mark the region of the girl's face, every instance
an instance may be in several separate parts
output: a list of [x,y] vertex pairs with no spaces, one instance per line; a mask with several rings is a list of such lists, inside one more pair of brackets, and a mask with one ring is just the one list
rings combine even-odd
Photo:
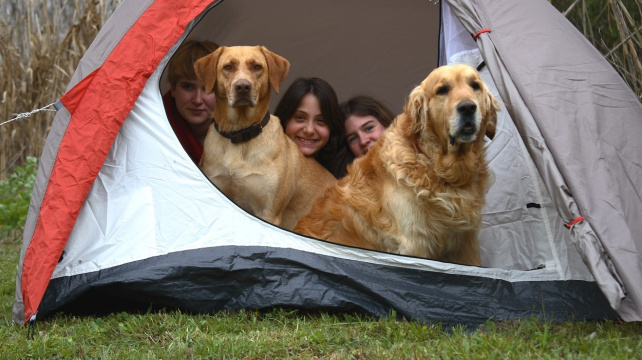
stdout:
[[191,132],[201,132],[196,129],[203,128],[207,131],[207,128],[211,122],[210,116],[216,106],[216,100],[214,92],[207,94],[203,85],[199,80],[192,80],[180,77],[175,86],[171,90],[171,95],[175,100],[176,107],[179,113],[185,120],[193,131]]
[[287,121],[285,129],[286,135],[293,139],[301,151],[306,156],[311,156],[325,146],[329,139],[330,133],[330,128],[322,116],[320,104],[316,96],[312,94],[307,94],[302,99],[297,109],[292,118]]
[[374,116],[366,115],[368,116],[350,115],[345,121],[346,140],[351,150],[356,157],[359,157],[365,155],[369,149],[373,146],[386,128]]

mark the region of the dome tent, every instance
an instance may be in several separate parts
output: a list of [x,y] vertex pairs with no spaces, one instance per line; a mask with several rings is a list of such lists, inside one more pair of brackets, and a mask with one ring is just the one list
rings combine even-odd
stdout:
[[[409,319],[447,324],[479,324],[489,319],[506,320],[541,314],[556,320],[621,318],[629,322],[642,320],[642,269],[639,249],[642,244],[642,200],[636,187],[642,177],[639,163],[642,105],[604,58],[545,0],[527,2],[456,0],[441,2],[409,0],[402,6],[386,1],[213,1],[125,0],[110,18],[83,57],[62,99],[42,155],[25,230],[18,272],[13,317],[18,324],[62,310],[92,311],[157,306],[204,313],[228,309],[262,309],[276,306],[359,312],[385,317],[392,310]],[[488,142],[488,160],[497,180],[489,191],[480,240],[483,267],[471,267],[346,247],[300,236],[261,221],[240,209],[219,192],[190,160],[172,132],[163,109],[161,96],[168,88],[162,72],[175,50],[187,39],[209,39],[225,45],[263,45],[292,62],[284,88],[298,76],[319,76],[331,82],[341,99],[363,92],[382,99],[398,113],[407,94],[438,64],[462,62],[477,66],[503,103],[495,138]]]

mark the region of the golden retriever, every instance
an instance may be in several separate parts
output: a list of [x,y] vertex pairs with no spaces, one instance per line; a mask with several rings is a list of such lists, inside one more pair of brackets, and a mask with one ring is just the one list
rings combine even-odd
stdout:
[[337,180],[314,159],[305,157],[294,142],[285,134],[278,118],[269,114],[268,107],[272,88],[277,93],[289,69],[289,61],[261,46],[234,46],[221,48],[194,63],[197,77],[204,85],[207,92],[215,92],[217,105],[212,115],[214,122],[209,128],[204,144],[204,150],[201,166],[202,171],[222,192],[243,209],[275,225],[291,230],[300,218],[309,211],[314,201],[325,189]]
[[492,177],[485,159],[484,135],[494,136],[498,104],[475,69],[466,65],[437,67],[410,95],[404,109],[373,147],[363,157],[356,159],[349,168],[347,175],[330,188],[315,203],[309,214],[302,218],[293,230],[302,234],[343,244],[371,249],[469,265],[481,266],[478,238],[481,222],[481,212]]

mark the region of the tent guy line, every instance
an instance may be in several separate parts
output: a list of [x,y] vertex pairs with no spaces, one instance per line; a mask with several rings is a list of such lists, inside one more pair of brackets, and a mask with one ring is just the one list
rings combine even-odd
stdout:
[[20,119],[28,118],[32,115],[39,112],[44,111],[55,112],[58,110],[56,109],[47,109],[50,107],[54,106],[55,103],[51,103],[41,108],[35,109],[28,112],[16,114],[16,117],[13,118],[0,123],[0,127]]

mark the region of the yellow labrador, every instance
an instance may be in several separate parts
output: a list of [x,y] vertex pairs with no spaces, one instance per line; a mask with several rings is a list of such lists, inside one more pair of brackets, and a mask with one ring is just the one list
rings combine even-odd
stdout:
[[403,111],[366,155],[355,160],[348,170],[348,174],[327,191],[314,205],[310,213],[301,219],[293,231],[347,245],[470,265],[481,265],[477,234],[481,227],[481,213],[491,176],[485,157],[484,134],[494,135],[498,102],[491,94],[475,69],[465,64],[437,68],[418,86],[412,91]]
[[289,70],[289,61],[261,46],[237,46],[233,47],[221,47],[211,54],[195,62],[195,72],[207,91],[216,93],[217,106],[212,115],[214,122],[208,131],[204,144],[204,152],[201,166],[204,173],[222,192],[243,209],[269,222],[287,229],[292,229],[299,219],[308,212],[315,199],[329,186],[335,182],[334,177],[314,159],[305,157],[291,139],[285,135],[278,118],[269,114],[268,110],[271,88],[277,93]]

